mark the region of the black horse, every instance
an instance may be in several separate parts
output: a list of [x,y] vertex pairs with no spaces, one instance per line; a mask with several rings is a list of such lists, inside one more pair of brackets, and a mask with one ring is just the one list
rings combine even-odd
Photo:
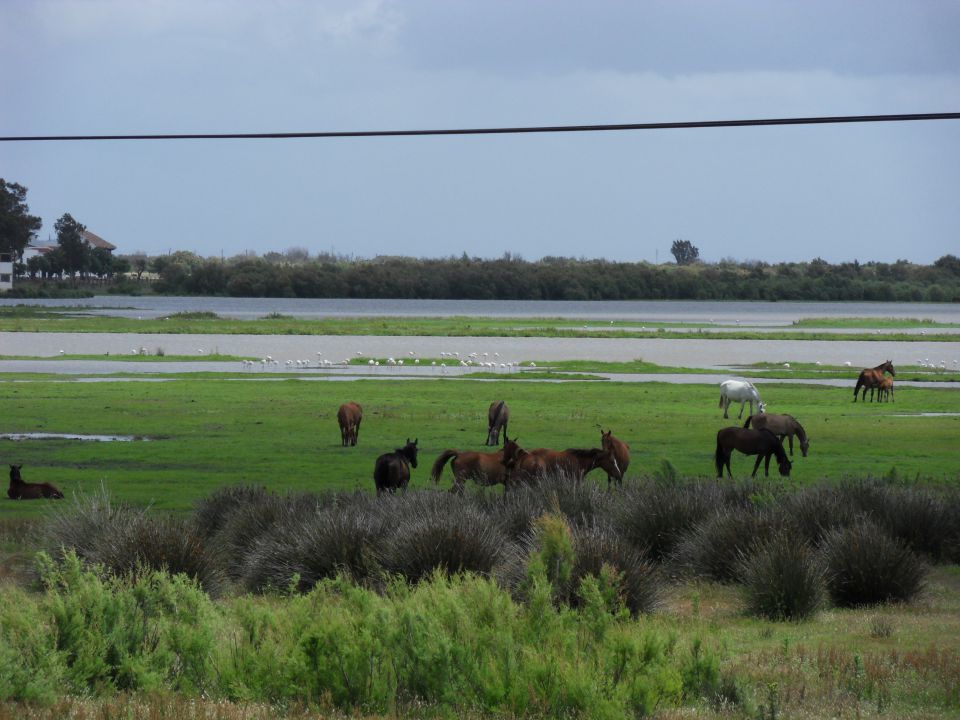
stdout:
[[375,464],[374,477],[376,491],[378,496],[384,492],[395,493],[397,489],[405,491],[410,479],[410,466],[417,468],[418,440],[411,441],[407,438],[405,446],[390,453],[386,453],[378,457]]
[[718,477],[722,477],[724,466],[731,478],[730,459],[734,448],[745,455],[758,455],[751,477],[755,477],[761,461],[765,459],[765,475],[769,477],[769,467],[771,455],[776,455],[780,475],[788,478],[792,466],[778,437],[768,429],[759,430],[735,427],[727,427],[718,431],[715,461]]
[[28,483],[23,481],[21,474],[22,464],[18,465],[10,465],[10,484],[8,490],[8,497],[11,499],[38,499],[43,498],[56,499],[60,499],[64,498],[64,494],[55,486],[49,483]]

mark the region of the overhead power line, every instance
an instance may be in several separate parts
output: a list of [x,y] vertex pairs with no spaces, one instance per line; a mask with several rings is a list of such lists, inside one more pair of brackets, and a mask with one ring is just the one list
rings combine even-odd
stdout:
[[470,135],[591,132],[741,127],[787,125],[898,122],[933,120],[960,120],[960,113],[925,113],[916,114],[837,116],[759,119],[613,124],[541,126],[446,129],[291,132],[239,133],[168,133],[87,135],[0,136],[1,142],[82,141],[153,140],[224,140],[329,138]]

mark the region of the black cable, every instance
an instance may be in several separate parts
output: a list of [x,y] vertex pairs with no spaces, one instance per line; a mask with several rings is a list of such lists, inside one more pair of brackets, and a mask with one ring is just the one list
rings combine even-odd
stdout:
[[219,133],[88,135],[8,136],[0,136],[0,142],[130,140],[259,139],[331,138],[409,136],[468,135],[579,132],[739,127],[785,125],[896,122],[931,120],[960,120],[960,113],[926,113],[915,114],[839,116],[735,120],[644,123],[483,128],[419,130],[330,131],[324,132]]

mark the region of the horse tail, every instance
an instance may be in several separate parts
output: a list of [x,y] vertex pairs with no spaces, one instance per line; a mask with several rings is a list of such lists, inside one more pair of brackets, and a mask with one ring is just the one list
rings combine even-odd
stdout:
[[724,396],[723,392],[721,392],[718,407],[722,409],[724,401]]
[[724,455],[721,442],[718,436],[715,454],[715,464],[718,475],[718,477],[722,477],[723,473],[724,459]]
[[443,469],[448,460],[457,457],[460,451],[453,449],[449,449],[445,451],[437,458],[432,467],[431,474],[431,478],[434,483],[438,483]]
[[751,422],[753,417],[751,414],[746,420],[743,426],[745,428],[750,428]]

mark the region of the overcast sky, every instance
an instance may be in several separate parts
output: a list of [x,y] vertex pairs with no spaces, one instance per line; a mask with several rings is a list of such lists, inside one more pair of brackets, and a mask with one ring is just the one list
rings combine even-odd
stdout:
[[[283,0],[3,0],[0,11],[0,135],[273,132],[625,123],[805,116],[960,112],[960,3],[953,0],[636,0],[365,0],[334,2]],[[960,121],[499,136],[221,141],[0,143],[0,178],[27,185],[30,210],[44,219],[40,238],[54,237],[53,222],[66,211],[126,253],[189,250],[207,256],[302,248],[365,257],[379,255],[499,257],[507,251],[531,260],[547,255],[666,262],[673,239],[691,240],[705,260],[908,260],[926,264],[947,253],[960,254]]]

